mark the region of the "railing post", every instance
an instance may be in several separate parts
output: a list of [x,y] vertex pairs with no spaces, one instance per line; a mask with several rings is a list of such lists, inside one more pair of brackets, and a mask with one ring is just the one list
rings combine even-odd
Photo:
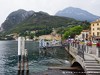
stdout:
[[79,54],[80,45],[78,43],[77,54]]
[[69,42],[68,44],[68,52],[70,49],[71,44]]
[[85,46],[83,43],[82,48],[83,58],[84,60],[84,56]]
[[75,44],[75,49],[76,47],[76,42]]
[[96,56],[100,58],[100,47],[97,47],[96,50]]
[[98,40],[98,43],[96,45],[96,56],[100,58],[100,40]]
[[98,49],[98,56],[100,59],[100,46]]
[[86,53],[90,52],[89,51],[89,49],[87,45],[86,46]]

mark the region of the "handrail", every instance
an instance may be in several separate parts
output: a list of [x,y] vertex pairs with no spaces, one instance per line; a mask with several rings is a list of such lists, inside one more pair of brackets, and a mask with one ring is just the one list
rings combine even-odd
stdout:
[[78,53],[77,54],[84,59],[84,55],[85,45],[78,45]]
[[77,55],[78,55],[82,58],[83,58],[84,61],[84,51],[86,50],[86,46],[84,44],[82,45],[83,44],[71,43],[67,43],[67,47],[68,51],[72,50],[69,48],[71,47],[75,48]]

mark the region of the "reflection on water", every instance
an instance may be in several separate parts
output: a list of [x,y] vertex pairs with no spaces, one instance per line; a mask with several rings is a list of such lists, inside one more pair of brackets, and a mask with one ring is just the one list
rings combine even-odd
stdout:
[[[45,56],[41,56],[39,53],[38,44],[37,42],[33,42],[29,41],[31,42],[26,42],[26,49],[28,49],[28,52],[29,56],[28,54],[29,62],[29,68],[30,72],[38,72],[42,71],[47,70],[48,66],[68,66],[70,65],[68,61],[66,60],[69,58],[65,51],[63,50],[65,49],[59,49],[61,48],[56,49],[56,50],[55,54],[52,54],[53,51],[49,51],[52,52],[47,54],[49,55]],[[0,41],[0,75],[16,75],[17,69],[17,43],[18,45],[17,41]]]

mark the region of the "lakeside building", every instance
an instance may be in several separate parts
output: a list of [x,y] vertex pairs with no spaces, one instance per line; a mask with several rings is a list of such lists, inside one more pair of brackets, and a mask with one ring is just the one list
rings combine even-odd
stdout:
[[91,39],[94,40],[100,39],[100,19],[95,20],[97,21],[91,22],[91,37],[92,35]]
[[86,41],[84,40],[90,40],[95,41],[99,39],[100,41],[100,19],[96,19],[98,20],[91,22],[90,29],[86,30],[84,30],[79,34],[81,35],[77,35],[76,34],[75,39],[83,41],[82,40]]
[[57,34],[54,36],[50,34],[51,35],[45,35],[39,36],[39,39],[51,40],[55,39],[56,40],[61,40],[61,36],[58,34]]
[[76,35],[75,38],[77,40],[82,40],[80,41],[85,40],[89,40],[90,32],[89,30],[84,30],[79,34],[81,35]]

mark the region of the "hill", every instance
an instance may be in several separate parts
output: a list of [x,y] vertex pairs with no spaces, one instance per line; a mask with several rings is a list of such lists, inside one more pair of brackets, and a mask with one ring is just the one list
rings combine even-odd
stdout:
[[95,20],[99,18],[99,16],[94,15],[91,13],[90,13],[87,11],[81,9],[79,8],[69,7],[64,9],[60,11],[59,11],[54,15],[59,16],[60,16],[73,18],[77,20],[84,21],[86,20],[90,22]]
[[21,9],[18,10],[13,12],[9,14],[5,21],[4,22],[3,24],[2,22],[1,29],[2,27],[4,31],[8,31],[9,30],[15,26],[23,21],[34,13],[34,11],[28,11]]
[[21,34],[25,34],[26,32],[37,31],[37,34],[41,35],[46,34],[48,34],[52,32],[52,28],[57,28],[61,27],[59,28],[63,27],[64,28],[70,26],[77,25],[81,25],[85,24],[81,21],[78,21],[74,19],[66,17],[62,17],[49,15],[50,14],[40,11],[41,12],[25,11],[24,9],[23,13],[21,9],[21,12],[18,10],[14,12],[9,15],[6,20],[2,25],[3,30],[8,34],[16,33]]

